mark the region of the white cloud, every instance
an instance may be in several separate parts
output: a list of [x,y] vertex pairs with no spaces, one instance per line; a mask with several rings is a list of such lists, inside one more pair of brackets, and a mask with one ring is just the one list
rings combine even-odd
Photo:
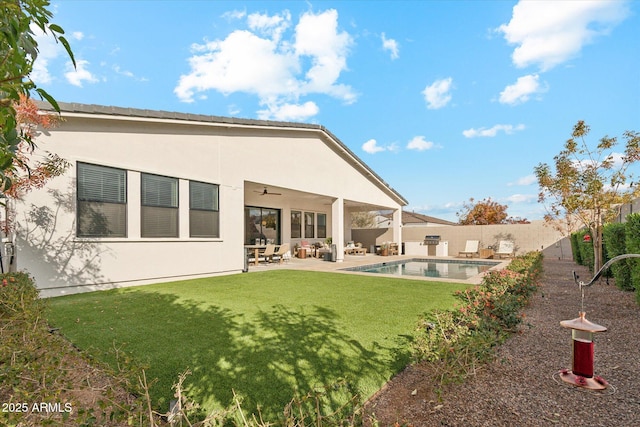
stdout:
[[[258,96],[260,104],[268,107],[258,112],[262,118],[276,118],[280,120],[306,118],[314,110],[316,115],[319,110],[315,103],[299,102],[299,98],[313,94],[325,94],[349,103],[355,102],[356,96],[351,87],[337,82],[341,73],[347,69],[347,58],[353,38],[347,33],[338,29],[338,13],[334,9],[319,13],[307,12],[301,16],[290,37],[285,37],[291,26],[291,14],[287,11],[277,15],[253,14],[246,16],[248,30],[236,30],[223,39],[191,46],[193,55],[189,59],[190,71],[180,77],[174,92],[182,102],[193,102],[196,97],[210,90],[214,90],[226,95],[236,92],[243,92]],[[244,18],[244,13],[226,15],[235,18]],[[289,111],[292,116],[284,116]]]
[[392,152],[396,152],[400,149],[396,143],[392,143],[384,146],[378,145],[378,143],[375,139],[371,139],[367,141],[361,146],[362,150],[370,154],[374,154],[378,152],[387,151]]
[[247,22],[250,29],[266,35],[277,42],[280,40],[283,33],[290,25],[291,19],[290,11],[284,11],[282,15],[278,15],[268,16],[270,15],[256,13],[248,15]]
[[74,70],[72,63],[68,62],[66,66],[67,71],[64,75],[69,83],[75,86],[82,87],[83,82],[94,83],[99,80],[87,69],[89,62],[85,60],[76,60],[76,67]]
[[500,94],[499,101],[500,103],[514,105],[526,102],[530,99],[531,95],[545,93],[548,87],[540,85],[539,76],[540,75],[535,74],[531,75],[526,75],[518,78],[516,82],[512,85],[508,85]]
[[362,150],[370,154],[374,154],[378,152],[385,151],[385,148],[378,145],[376,140],[375,139],[371,139],[367,141],[362,145]]
[[232,10],[234,11],[230,11],[223,13],[222,17],[228,20],[237,19],[241,19],[245,17],[247,15],[245,10]]
[[381,38],[382,42],[382,46],[384,50],[389,51],[392,60],[398,59],[399,57],[399,46],[396,40],[392,39],[387,39],[385,33],[382,33]]
[[196,54],[189,59],[191,73],[180,76],[179,85],[173,90],[181,100],[187,102],[192,102],[195,94],[212,90],[216,90],[224,94],[229,94],[233,92],[246,92],[256,94],[261,98],[267,100],[282,93],[294,92],[300,90],[293,74],[297,65],[294,56],[276,52],[277,44],[268,39],[263,39],[248,31],[239,30],[231,33],[225,40],[209,42],[204,45],[195,45],[191,48]]
[[513,183],[509,183],[508,186],[524,186],[533,185],[531,184],[537,183],[537,179],[535,175],[531,174],[520,178],[515,182]]
[[76,40],[80,41],[84,39],[84,33],[80,32],[81,31],[77,31],[72,33],[72,37]]
[[32,71],[30,75],[31,79],[38,85],[51,83],[53,79],[49,71],[50,63],[63,53],[64,49],[50,34],[42,32],[38,26],[33,23],[30,28],[34,35],[35,40],[38,46],[38,55],[33,65]]
[[484,128],[475,129],[473,128],[466,130],[462,132],[466,138],[483,137],[495,137],[499,131],[501,131],[507,134],[512,134],[516,131],[524,130],[525,126],[521,124],[515,126],[511,125],[498,124],[488,129]]
[[277,105],[269,105],[267,109],[261,110],[258,111],[258,118],[265,120],[276,120],[285,121],[289,120],[300,121],[304,121],[318,114],[319,110],[318,106],[313,101],[308,101],[303,104],[292,104],[288,103]]
[[507,201],[511,203],[528,203],[532,202],[537,201],[538,197],[538,195],[534,194],[514,194],[506,198]]
[[113,71],[117,74],[133,79],[137,81],[145,82],[149,80],[148,79],[144,77],[138,77],[132,72],[127,70],[123,70],[118,64],[112,66]]
[[332,9],[316,15],[312,13],[306,13],[301,17],[296,29],[294,48],[297,56],[310,56],[313,65],[307,72],[305,76],[307,80],[302,89],[303,93],[315,92],[329,94],[350,103],[355,101],[355,96],[349,87],[335,84],[341,72],[347,70],[346,59],[353,42],[351,36],[345,32],[338,32],[338,12]]
[[437,80],[433,83],[424,89],[423,94],[427,103],[427,107],[430,109],[438,109],[447,105],[452,98],[450,92],[453,80],[450,76],[449,78]]
[[601,0],[598,1],[521,1],[513,7],[513,14],[509,23],[501,25],[497,31],[502,33],[509,44],[517,45],[512,55],[512,62],[519,68],[537,64],[541,71],[546,71],[576,56],[585,45],[593,41],[595,37],[606,34],[629,14],[627,2]]
[[406,147],[407,149],[421,151],[429,150],[435,147],[434,143],[430,141],[426,141],[424,136],[417,136],[410,140]]

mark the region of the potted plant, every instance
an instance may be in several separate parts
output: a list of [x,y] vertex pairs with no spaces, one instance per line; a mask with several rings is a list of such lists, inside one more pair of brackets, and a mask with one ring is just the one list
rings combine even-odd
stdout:
[[389,242],[383,242],[381,246],[381,248],[380,252],[381,256],[388,256],[389,250],[389,246],[390,246]]

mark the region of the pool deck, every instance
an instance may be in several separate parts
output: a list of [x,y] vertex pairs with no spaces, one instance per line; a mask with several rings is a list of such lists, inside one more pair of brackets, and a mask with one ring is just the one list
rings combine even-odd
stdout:
[[[424,257],[406,255],[390,256],[383,257],[378,255],[368,254],[364,255],[345,255],[344,262],[329,262],[316,258],[305,258],[307,259],[294,258],[281,264],[277,263],[270,263],[266,264],[262,262],[256,267],[252,262],[249,266],[249,273],[263,271],[267,271],[277,269],[286,269],[316,271],[321,272],[333,272],[347,274],[352,274],[382,277],[389,277],[410,280],[418,280],[463,283],[474,285],[481,282],[484,273],[478,275],[465,280],[434,277],[408,276],[391,275],[375,273],[377,274],[355,271],[349,271],[343,270],[348,268],[374,264],[389,263],[396,261],[409,260]],[[476,261],[499,262],[499,264],[489,269],[489,271],[503,269],[510,263],[510,259],[494,260],[490,259],[447,257],[427,257],[425,258],[437,260]]]

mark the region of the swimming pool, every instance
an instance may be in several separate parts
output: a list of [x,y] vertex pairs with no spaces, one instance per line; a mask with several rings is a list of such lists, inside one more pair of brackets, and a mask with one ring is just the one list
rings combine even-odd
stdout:
[[413,258],[415,259],[402,260],[348,268],[343,270],[380,274],[403,276],[445,278],[459,280],[465,280],[478,275],[483,272],[501,263],[500,262],[490,261],[470,261],[439,259],[429,259]]

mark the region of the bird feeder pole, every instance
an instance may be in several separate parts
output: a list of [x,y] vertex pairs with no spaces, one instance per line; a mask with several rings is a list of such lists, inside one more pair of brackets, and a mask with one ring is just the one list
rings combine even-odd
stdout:
[[560,322],[561,326],[572,330],[572,370],[564,370],[560,371],[560,377],[563,381],[576,386],[590,389],[599,390],[607,388],[609,383],[600,376],[594,376],[594,342],[593,337],[595,333],[604,332],[608,329],[603,326],[593,323],[586,319],[586,313],[584,309],[584,289],[592,285],[610,265],[619,260],[627,258],[640,257],[640,254],[624,254],[613,258],[603,265],[593,278],[587,283],[580,281],[575,271],[573,272],[574,280],[581,290],[581,309],[577,318]]

